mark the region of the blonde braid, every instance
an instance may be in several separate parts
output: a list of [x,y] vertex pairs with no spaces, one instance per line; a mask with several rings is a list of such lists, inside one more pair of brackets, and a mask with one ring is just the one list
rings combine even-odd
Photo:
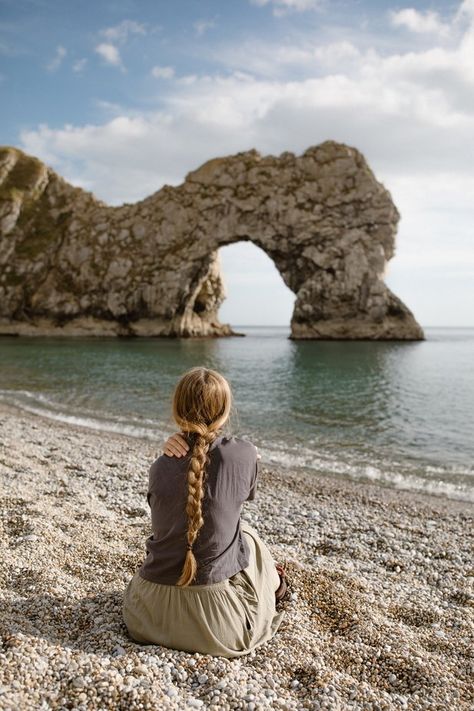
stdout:
[[206,474],[206,468],[209,463],[208,451],[211,444],[217,435],[217,430],[209,430],[206,425],[201,425],[197,434],[191,457],[188,473],[188,493],[186,505],[186,513],[188,518],[187,545],[186,556],[181,576],[176,585],[181,586],[188,586],[196,576],[197,570],[197,564],[192,547],[204,522],[202,515],[202,502],[204,495],[204,485]]

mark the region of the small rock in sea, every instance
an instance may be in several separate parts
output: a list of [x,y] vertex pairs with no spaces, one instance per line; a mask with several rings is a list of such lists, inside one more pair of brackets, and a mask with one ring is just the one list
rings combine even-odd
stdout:
[[205,674],[202,674],[198,676],[198,682],[201,684],[205,684],[208,680],[209,676]]

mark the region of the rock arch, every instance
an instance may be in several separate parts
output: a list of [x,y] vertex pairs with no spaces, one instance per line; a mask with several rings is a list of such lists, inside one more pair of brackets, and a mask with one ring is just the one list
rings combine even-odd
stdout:
[[353,339],[423,339],[423,332],[409,309],[383,283],[385,263],[392,258],[399,214],[387,190],[376,179],[358,149],[330,140],[307,149],[300,157],[287,151],[276,157],[251,150],[207,161],[176,187],[166,186],[144,200],[112,208],[82,189],[70,185],[39,160],[12,147],[0,148],[0,333],[30,334],[186,336],[233,335],[230,325],[219,323],[218,310],[225,296],[218,256],[218,247],[248,239],[263,249],[273,260],[285,283],[297,295],[290,328],[292,338]]

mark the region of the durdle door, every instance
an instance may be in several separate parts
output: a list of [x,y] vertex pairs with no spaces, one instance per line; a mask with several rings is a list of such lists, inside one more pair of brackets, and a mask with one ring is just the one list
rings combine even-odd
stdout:
[[276,265],[285,283],[296,295],[290,338],[300,339],[424,339],[423,332],[410,310],[383,283],[385,263],[392,258],[399,215],[388,191],[375,177],[358,149],[328,140],[297,156],[287,151],[278,156],[261,156],[255,149],[209,160],[176,187],[167,185],[139,203],[110,207],[82,189],[69,184],[42,162],[13,147],[0,147],[0,334],[53,335],[221,336],[234,334],[229,324],[219,323],[218,310],[225,297],[218,258],[218,247],[248,239],[266,252]]

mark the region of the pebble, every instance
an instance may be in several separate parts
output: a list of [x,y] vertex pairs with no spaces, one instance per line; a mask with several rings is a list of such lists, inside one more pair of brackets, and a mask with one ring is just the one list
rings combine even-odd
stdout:
[[[129,639],[121,617],[122,594],[141,559],[140,544],[146,538],[149,522],[143,508],[147,483],[143,465],[154,458],[154,443],[87,431],[4,410],[0,404],[0,595],[0,708],[11,709],[77,708],[83,711],[100,711],[120,705],[133,711],[210,708],[225,711],[328,709],[332,711],[425,711],[461,708],[471,689],[470,633],[466,612],[470,603],[465,576],[470,556],[465,534],[472,526],[472,515],[463,504],[326,477],[262,468],[258,501],[244,505],[244,518],[254,525],[287,572],[290,594],[280,605],[286,614],[275,637],[246,656],[230,659],[139,644]],[[72,451],[84,474],[79,481],[71,463]],[[55,455],[43,466],[43,451],[54,449]]]

